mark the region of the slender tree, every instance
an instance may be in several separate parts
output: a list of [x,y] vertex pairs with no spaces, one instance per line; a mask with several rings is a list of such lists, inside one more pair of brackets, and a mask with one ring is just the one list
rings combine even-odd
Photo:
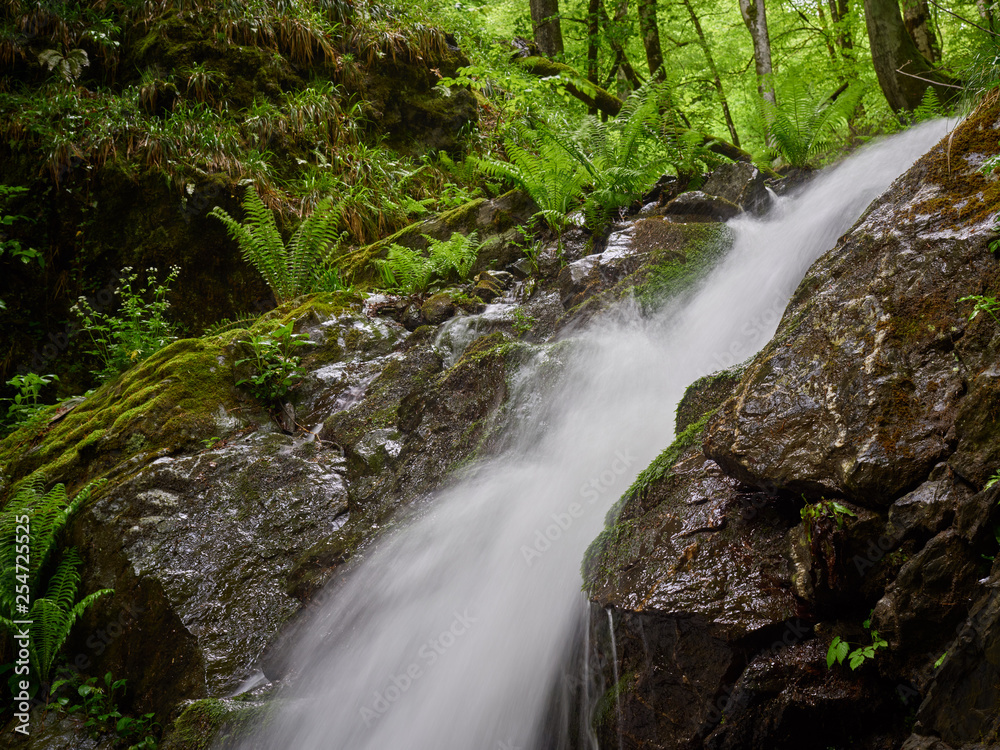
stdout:
[[657,17],[657,0],[638,0],[638,11],[640,30],[646,54],[650,76],[657,80],[664,80],[665,76],[664,64],[659,32],[659,27]]
[[762,97],[773,105],[776,104],[770,42],[764,0],[739,0],[741,14],[751,36],[754,52],[755,67],[758,80],[758,91]]
[[995,26],[991,0],[976,0],[976,4],[980,15],[988,31],[995,31]]
[[[587,25],[588,32],[587,53],[587,80],[596,86],[599,85],[599,62],[598,58],[600,45],[600,20],[601,0],[589,0],[588,4]],[[590,110],[590,115],[597,115],[597,109],[593,106]]]
[[836,36],[836,43],[842,57],[849,67],[853,66],[855,60],[853,35],[851,29],[851,16],[850,0],[828,0],[828,6],[830,10],[831,20],[835,28]]
[[713,82],[723,111],[725,121],[734,145],[740,146],[740,141],[730,110],[719,72],[699,19],[690,0],[683,1],[696,32],[698,40],[713,78]]
[[940,61],[940,48],[938,40],[932,25],[927,0],[902,0],[904,25],[921,53],[929,62],[936,63]]
[[953,98],[958,88],[958,81],[935,69],[921,53],[905,27],[897,0],[864,0],[866,23],[875,71],[881,88],[891,108],[896,112],[913,110],[919,105],[928,86],[934,87],[942,101]]
[[534,33],[534,41],[545,56],[554,57],[562,55],[564,51],[562,33],[559,13],[558,0],[529,0]]

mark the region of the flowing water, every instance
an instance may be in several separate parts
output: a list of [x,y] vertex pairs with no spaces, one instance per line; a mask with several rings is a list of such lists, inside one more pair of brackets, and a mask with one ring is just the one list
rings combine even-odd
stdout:
[[[930,123],[866,149],[817,179],[798,197],[780,200],[765,220],[737,219],[730,223],[737,241],[726,258],[687,299],[645,319],[626,304],[557,350],[563,361],[559,383],[532,419],[520,419],[511,450],[456,487],[440,493],[421,514],[380,544],[317,611],[294,650],[294,686],[277,712],[246,747],[353,750],[527,750],[562,745],[545,719],[561,669],[578,647],[585,607],[579,570],[584,551],[603,526],[605,513],[635,477],[672,439],[675,406],[686,386],[698,377],[742,361],[761,348],[774,332],[785,304],[811,263],[847,230],[870,201],[947,131],[944,123]],[[519,377],[527,392],[556,355],[543,350]]]

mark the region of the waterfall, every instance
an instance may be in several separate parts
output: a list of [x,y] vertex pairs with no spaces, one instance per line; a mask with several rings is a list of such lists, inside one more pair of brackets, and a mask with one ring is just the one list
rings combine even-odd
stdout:
[[[606,512],[639,473],[672,439],[675,407],[686,386],[698,377],[745,360],[769,341],[791,294],[812,262],[852,225],[865,207],[947,131],[943,121],[924,125],[868,147],[814,180],[799,196],[780,199],[765,219],[738,218],[729,223],[737,239],[731,252],[686,299],[646,318],[624,304],[558,349],[563,360],[559,384],[534,417],[521,420],[512,449],[429,502],[423,511],[384,538],[317,609],[294,646],[292,687],[243,747],[354,750],[529,750],[557,744],[546,734],[546,713],[563,664],[575,650],[586,611],[579,570],[584,550],[602,529]],[[533,368],[543,368],[552,354],[543,349],[521,374],[521,383],[533,383]]]

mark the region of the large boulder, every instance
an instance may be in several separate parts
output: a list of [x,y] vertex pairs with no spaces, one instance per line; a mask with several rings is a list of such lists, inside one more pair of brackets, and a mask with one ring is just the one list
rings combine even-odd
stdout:
[[[996,571],[986,568],[997,551],[998,488],[983,489],[1000,462],[996,414],[998,324],[982,315],[970,321],[970,294],[994,295],[1000,268],[989,251],[1000,182],[977,171],[984,159],[1000,152],[1000,103],[985,104],[885,192],[833,249],[815,263],[794,295],[773,340],[743,368],[695,383],[678,409],[679,441],[642,474],[591,549],[584,573],[596,609],[592,630],[604,687],[596,728],[603,743],[632,748],[783,748],[843,746],[858,748],[976,748],[997,746],[1000,699],[997,694]],[[834,637],[850,643],[850,651],[874,643],[856,671],[826,661]]]

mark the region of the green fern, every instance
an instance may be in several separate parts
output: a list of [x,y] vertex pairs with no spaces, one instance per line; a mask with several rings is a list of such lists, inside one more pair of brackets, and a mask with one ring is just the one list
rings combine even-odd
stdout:
[[658,83],[647,83],[630,96],[615,119],[605,123],[594,117],[585,118],[577,130],[540,126],[533,130],[521,125],[514,128],[517,139],[506,139],[506,150],[510,161],[479,160],[487,174],[517,183],[530,194],[540,209],[538,214],[557,230],[566,223],[568,214],[584,194],[583,207],[587,224],[595,229],[613,217],[614,213],[635,201],[672,167],[676,173],[700,171],[699,162],[708,165],[717,162],[701,144],[697,132],[677,137],[677,131],[688,132],[671,120],[672,103],[668,87]]
[[208,214],[222,221],[231,237],[239,244],[243,258],[261,273],[280,304],[303,294],[324,291],[335,291],[343,288],[336,270],[335,262],[344,234],[338,231],[342,220],[341,205],[329,197],[319,202],[312,214],[304,219],[293,234],[286,246],[276,225],[273,212],[265,206],[255,190],[248,190],[242,205],[247,218],[242,224],[233,219],[225,210],[217,206]]
[[513,129],[521,143],[510,137],[505,140],[505,149],[510,162],[505,162],[494,159],[479,159],[478,163],[488,175],[511,181],[521,186],[532,198],[539,209],[538,215],[545,219],[553,229],[559,229],[566,223],[568,213],[576,206],[588,180],[587,173],[577,161],[545,131],[533,130],[521,124],[515,124]]
[[[41,479],[27,482],[0,513],[0,624],[11,636],[18,630],[13,621],[32,621],[29,627],[31,662],[36,676],[43,681],[48,679],[56,657],[76,620],[98,599],[113,592],[109,589],[99,590],[75,602],[80,580],[79,569],[82,562],[78,552],[73,547],[60,552],[60,537],[67,524],[89,498],[97,485],[93,483],[81,489],[72,500],[68,499],[64,485],[59,484],[43,495]],[[20,543],[26,535],[28,566],[18,566],[25,558],[24,544]],[[26,600],[30,605],[26,611],[22,610]]]
[[467,278],[482,245],[477,243],[478,235],[474,232],[466,236],[456,232],[443,242],[423,234],[428,243],[426,253],[394,244],[389,247],[386,259],[375,260],[385,287],[403,294],[426,292],[434,279],[446,280],[456,275],[459,281]]
[[763,99],[757,100],[759,125],[766,134],[767,145],[766,152],[771,159],[780,158],[790,166],[797,167],[807,166],[815,156],[833,144],[837,130],[847,125],[849,119],[867,91],[866,85],[853,84],[833,102],[826,98],[815,100],[803,82],[796,80],[782,89],[782,104],[776,105]]

